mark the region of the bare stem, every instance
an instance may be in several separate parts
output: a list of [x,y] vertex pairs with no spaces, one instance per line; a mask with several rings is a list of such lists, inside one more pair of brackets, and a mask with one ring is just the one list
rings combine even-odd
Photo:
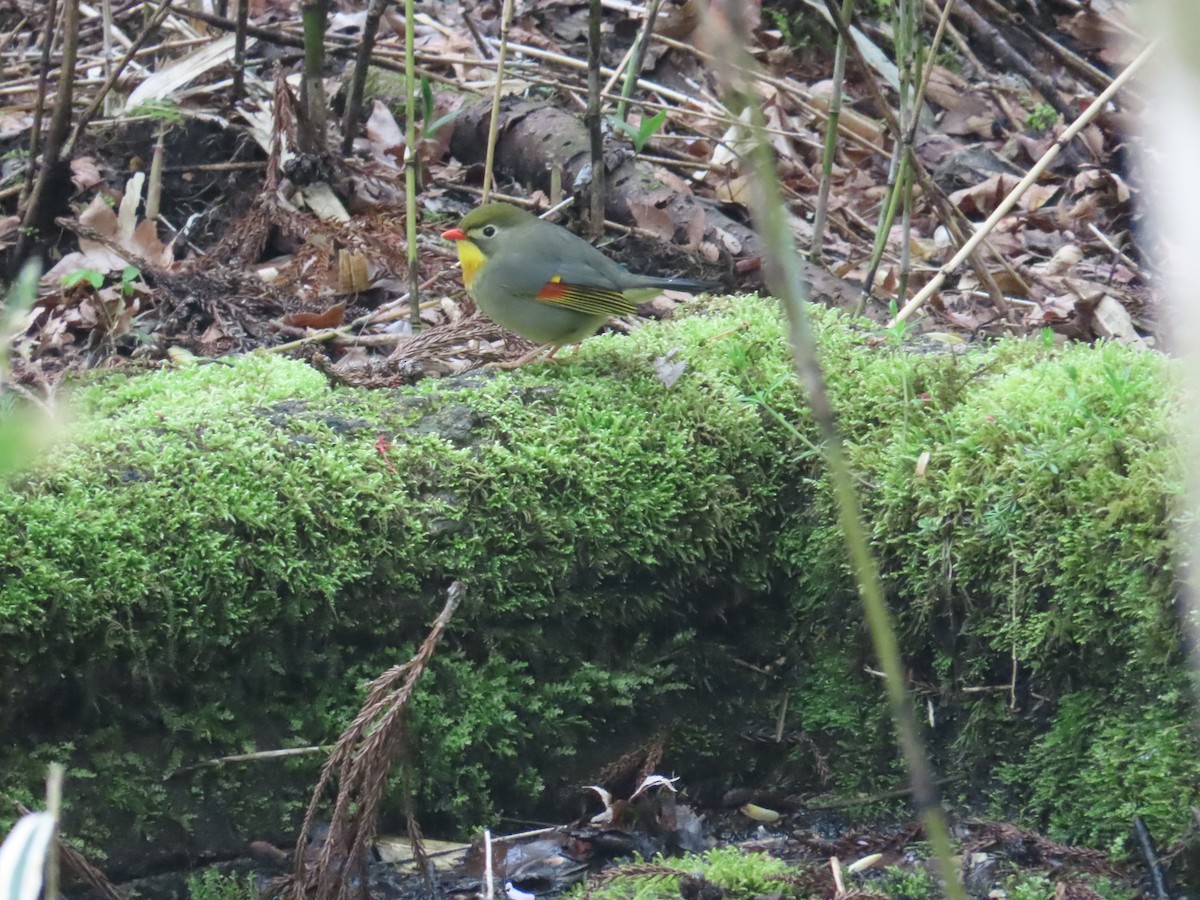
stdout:
[[482,202],[487,203],[493,183],[494,157],[498,137],[499,113],[508,44],[508,35],[513,13],[513,0],[504,0],[502,11],[501,30],[496,64],[497,64],[496,78],[488,134],[485,162]]
[[[417,205],[416,201],[418,157],[417,151],[416,110],[416,86],[414,42],[415,22],[414,0],[405,0],[405,68],[406,80],[405,163],[407,264],[409,283],[410,324],[414,334],[420,329],[420,273],[417,250]],[[370,47],[360,57],[363,61],[365,77],[365,66],[370,58]],[[376,0],[380,7],[380,14],[387,0]]]
[[590,139],[591,169],[589,231],[593,237],[598,237],[603,230],[605,199],[605,170],[601,124],[601,26],[602,0],[590,0],[589,14],[588,67],[588,97],[587,112],[585,117]]
[[[349,156],[361,114],[363,97],[372,55],[382,16],[391,0],[372,0],[365,18],[362,36],[357,53],[354,72],[348,91],[342,126],[343,132],[341,149],[343,156]],[[405,55],[406,77],[409,81],[407,115],[411,119],[414,93],[411,89],[412,74],[409,67],[412,54],[410,36],[412,32],[412,15],[406,2],[405,37]]]

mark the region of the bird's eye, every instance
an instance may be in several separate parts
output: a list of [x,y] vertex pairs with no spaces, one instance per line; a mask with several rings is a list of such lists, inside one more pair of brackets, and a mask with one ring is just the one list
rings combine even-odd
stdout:
[[495,237],[496,232],[496,228],[492,225],[486,225],[482,230],[482,235],[487,238]]

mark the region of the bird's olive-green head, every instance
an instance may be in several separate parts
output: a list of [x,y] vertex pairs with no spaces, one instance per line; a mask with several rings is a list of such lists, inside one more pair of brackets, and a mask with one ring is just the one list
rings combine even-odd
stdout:
[[485,256],[491,256],[506,234],[511,234],[514,229],[537,222],[537,217],[527,211],[507,203],[497,202],[484,205],[473,210],[461,220],[459,227],[466,235],[466,239],[474,243]]
[[442,236],[456,242],[467,288],[471,289],[476,278],[491,257],[495,256],[507,240],[510,248],[513,235],[524,227],[538,224],[539,220],[531,213],[507,203],[498,202],[484,205],[473,210],[462,219],[458,227],[445,231]]

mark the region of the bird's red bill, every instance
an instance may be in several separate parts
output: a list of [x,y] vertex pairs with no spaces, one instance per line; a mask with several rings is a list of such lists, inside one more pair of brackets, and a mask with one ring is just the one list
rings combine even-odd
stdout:
[[441,236],[444,239],[456,241],[466,240],[468,236],[462,228],[456,227],[443,232]]
[[629,315],[636,311],[636,304],[617,291],[593,286],[570,284],[556,279],[546,283],[536,296],[538,300],[571,309],[583,313],[596,315],[617,316]]

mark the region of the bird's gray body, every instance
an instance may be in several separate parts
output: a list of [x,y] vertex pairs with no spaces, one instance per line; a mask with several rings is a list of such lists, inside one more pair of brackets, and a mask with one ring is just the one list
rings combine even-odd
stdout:
[[[562,345],[578,342],[594,333],[610,316],[634,313],[637,303],[669,288],[693,292],[710,287],[699,282],[634,274],[570,231],[504,203],[477,208],[464,219],[461,227],[488,260],[471,285],[470,292],[480,309],[497,323],[529,339],[545,344]],[[538,298],[545,287],[552,282],[597,289],[617,295],[599,299],[587,310]]]

